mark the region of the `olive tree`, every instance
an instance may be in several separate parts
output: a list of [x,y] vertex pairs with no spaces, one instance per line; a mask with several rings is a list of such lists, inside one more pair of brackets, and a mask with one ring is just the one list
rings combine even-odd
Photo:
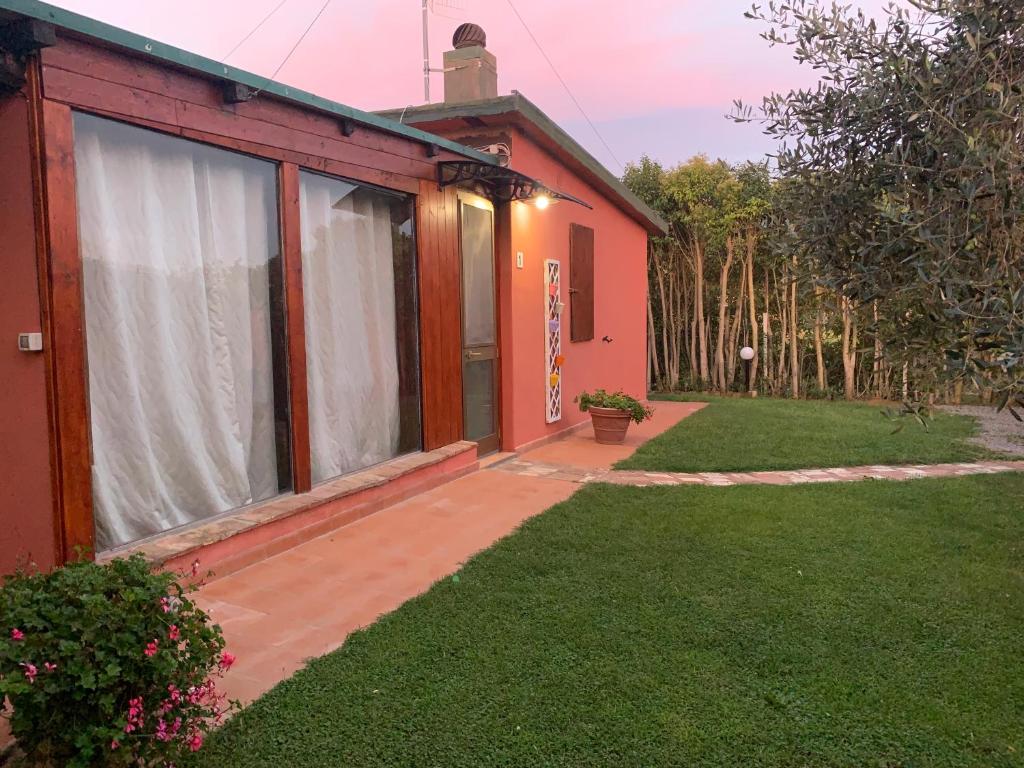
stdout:
[[919,380],[938,386],[965,379],[1000,393],[1002,403],[1024,406],[1024,277],[1020,250],[1024,236],[1024,3],[1001,0],[905,0],[903,5],[891,4],[880,21],[844,5],[805,0],[785,0],[754,7],[747,15],[768,27],[761,36],[771,44],[792,46],[795,58],[820,73],[818,86],[767,96],[758,110],[737,102],[735,120],[761,120],[765,133],[778,139],[777,173],[787,181],[775,203],[786,222],[786,242],[820,268],[819,279],[851,305],[874,308],[874,315],[884,319],[888,336],[883,353],[899,366],[914,366]]

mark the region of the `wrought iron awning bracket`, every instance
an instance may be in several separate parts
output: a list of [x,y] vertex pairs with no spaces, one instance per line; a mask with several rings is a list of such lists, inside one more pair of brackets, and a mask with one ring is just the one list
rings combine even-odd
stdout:
[[592,206],[574,196],[548,189],[541,181],[505,167],[496,166],[474,161],[444,161],[437,164],[437,171],[439,187],[444,188],[452,185],[476,183],[485,187],[493,201],[500,203],[504,203],[516,200],[523,201],[533,199],[542,194],[546,194],[554,199],[570,201],[592,209]]

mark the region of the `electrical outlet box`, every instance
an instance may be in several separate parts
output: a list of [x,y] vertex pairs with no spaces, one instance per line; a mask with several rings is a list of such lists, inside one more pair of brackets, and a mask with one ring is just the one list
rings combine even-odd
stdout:
[[517,251],[516,256],[516,267],[519,269],[523,269],[524,265],[524,255],[522,251]]
[[30,333],[20,333],[18,336],[18,350],[26,352],[33,352],[42,351],[43,347],[43,341],[42,334],[37,332]]

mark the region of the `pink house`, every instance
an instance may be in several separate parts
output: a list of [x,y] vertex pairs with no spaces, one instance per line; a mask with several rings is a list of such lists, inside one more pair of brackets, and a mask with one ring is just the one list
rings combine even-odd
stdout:
[[[456,30],[453,50],[444,53],[445,102],[380,113],[388,117],[472,147],[498,155],[505,166],[541,184],[541,193],[531,202],[502,205],[494,209],[496,289],[500,382],[492,426],[498,434],[467,436],[511,452],[558,434],[587,419],[571,402],[581,390],[622,390],[640,398],[646,393],[647,287],[647,237],[665,234],[666,223],[580,145],[522,94],[498,95],[496,58],[486,49],[486,36],[480,28],[468,23]],[[562,304],[557,336],[549,331],[549,303]],[[557,275],[558,299],[550,302],[552,272]]]
[[545,440],[584,421],[571,399],[584,388],[645,393],[646,237],[663,232],[664,224],[582,148],[522,96],[497,97],[496,65],[474,27],[463,29],[446,77],[448,101],[388,116],[366,113],[34,0],[0,0],[0,229],[4,234],[0,296],[0,433],[1,575],[27,563],[45,569],[84,554],[101,559],[136,551],[172,568],[199,560],[222,575],[476,468],[478,456]]

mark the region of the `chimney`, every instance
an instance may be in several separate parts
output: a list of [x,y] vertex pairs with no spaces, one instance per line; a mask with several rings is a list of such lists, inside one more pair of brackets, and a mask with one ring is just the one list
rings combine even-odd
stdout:
[[443,53],[444,77],[444,101],[449,104],[453,104],[482,99],[493,98],[498,96],[496,60],[495,56],[486,50],[486,35],[483,29],[475,24],[467,23],[459,26],[453,36],[454,50]]

